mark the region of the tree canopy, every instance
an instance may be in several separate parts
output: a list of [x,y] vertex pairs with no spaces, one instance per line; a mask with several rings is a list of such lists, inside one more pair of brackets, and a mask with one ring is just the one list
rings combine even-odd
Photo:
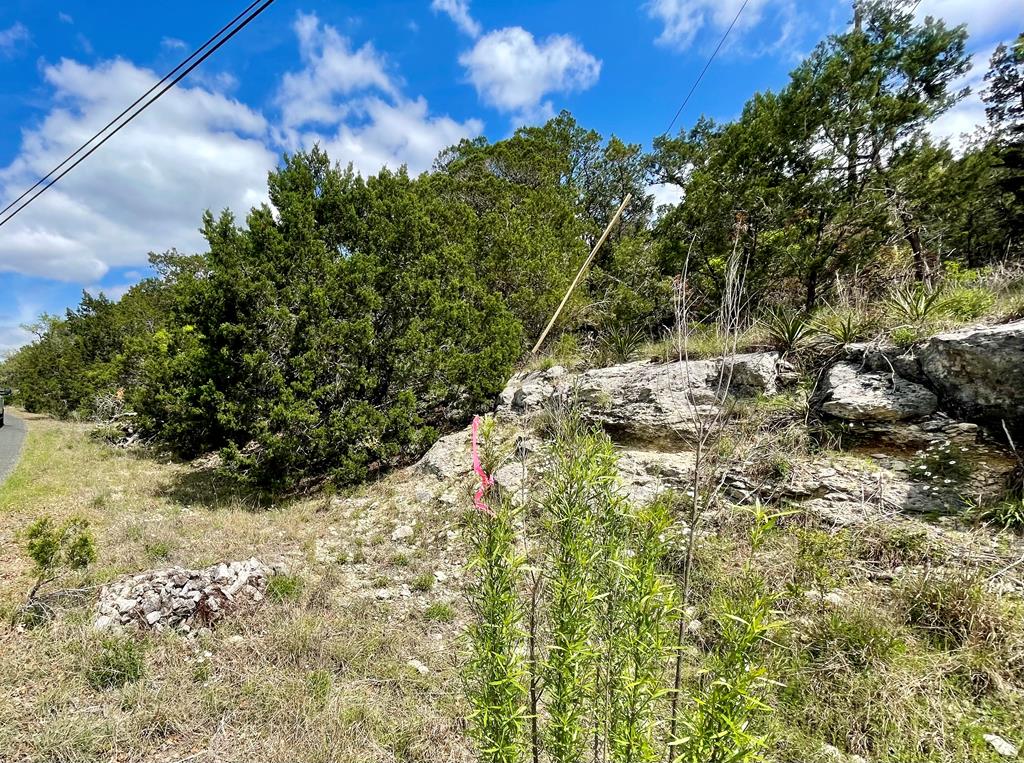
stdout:
[[[584,128],[568,112],[497,142],[465,140],[440,152],[431,171],[412,178],[403,167],[362,178],[317,147],[285,157],[268,176],[269,203],[249,211],[242,223],[229,211],[203,217],[206,252],[151,254],[153,274],[116,301],[88,294],[62,317],[45,315],[31,328],[36,339],[8,358],[0,372],[26,408],[66,416],[110,417],[127,411],[146,435],[184,457],[218,451],[226,468],[257,485],[290,488],[325,479],[345,485],[419,456],[438,434],[488,406],[554,311],[580,264],[627,193],[634,199],[566,310],[557,330],[580,341],[625,331],[653,336],[672,323],[671,284],[684,268],[708,300],[693,318],[713,314],[731,253],[742,253],[751,320],[766,307],[812,308],[831,299],[845,277],[869,284],[900,266],[925,285],[948,269],[1022,260],[1024,249],[1024,35],[995,49],[982,93],[989,122],[961,145],[934,138],[929,128],[967,93],[958,84],[969,67],[966,30],[931,18],[916,22],[910,3],[899,0],[857,1],[849,28],[822,41],[793,71],[785,88],[753,95],[736,120],[720,123],[703,117],[680,133],[654,138],[651,150]],[[654,211],[653,182],[669,183],[681,193],[680,203]]]

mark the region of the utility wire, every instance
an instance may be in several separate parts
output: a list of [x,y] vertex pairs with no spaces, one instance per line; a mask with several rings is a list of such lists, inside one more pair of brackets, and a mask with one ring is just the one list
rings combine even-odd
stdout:
[[674,116],[669,126],[663,134],[664,135],[669,134],[678,118],[708,70],[711,64],[719,52],[749,1],[750,0],[744,0],[731,23],[726,30],[715,49],[705,64]]
[[[88,157],[196,68],[270,6],[275,0],[265,0],[255,11],[251,11],[261,0],[256,0],[243,11],[127,108],[58,165],[1,211],[0,215],[6,213],[34,190],[38,190],[0,221],[0,227],[5,224]],[[187,67],[156,94],[76,160],[47,182],[46,181],[136,106],[145,99],[190,61],[198,55],[226,31],[248,12],[247,17],[201,56]]]
[[111,120],[107,124],[49,172],[0,211],[0,215],[4,214],[58,171],[130,111],[169,79],[212,43],[247,13],[253,9],[262,0],[255,0],[249,6],[223,27],[200,47],[157,82],[146,92]]

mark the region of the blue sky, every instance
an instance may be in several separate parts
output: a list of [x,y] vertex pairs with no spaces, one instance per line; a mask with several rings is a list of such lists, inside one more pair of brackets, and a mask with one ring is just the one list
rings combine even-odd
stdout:
[[[44,311],[58,313],[76,303],[83,288],[116,296],[145,274],[148,251],[201,249],[197,228],[203,209],[232,208],[240,216],[264,199],[266,174],[283,152],[322,142],[333,157],[368,174],[384,164],[425,171],[438,150],[464,137],[504,138],[519,124],[540,122],[565,107],[585,126],[644,145],[666,129],[682,98],[743,0],[618,0],[614,2],[439,0],[328,2],[321,0],[280,0],[188,78],[0,231],[0,354],[32,338],[20,327]],[[244,2],[129,3],[37,0],[6,0],[0,8],[0,198],[5,204],[62,159],[245,6]],[[733,118],[753,92],[784,85],[788,71],[820,38],[847,25],[850,13],[846,0],[749,0],[740,21],[675,128],[688,127],[703,113],[719,119]],[[993,46],[1019,32],[1024,0],[922,0],[917,13],[968,24],[976,65],[967,83],[977,85]],[[954,137],[984,118],[975,94],[935,126],[937,133]]]

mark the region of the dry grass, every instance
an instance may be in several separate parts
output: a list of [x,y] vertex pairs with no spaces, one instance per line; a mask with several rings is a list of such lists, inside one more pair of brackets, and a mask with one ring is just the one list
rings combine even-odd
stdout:
[[[99,558],[87,578],[65,580],[66,585],[97,585],[118,575],[170,564],[194,566],[253,555],[286,560],[291,571],[271,601],[223,621],[214,631],[195,638],[156,633],[141,639],[142,676],[117,687],[94,689],[104,637],[92,631],[90,603],[65,606],[54,621],[23,631],[0,620],[0,762],[17,761],[432,761],[473,761],[463,730],[457,637],[465,623],[460,580],[459,512],[425,493],[462,488],[401,472],[343,497],[320,496],[268,506],[191,466],[156,461],[88,440],[85,426],[30,416],[30,434],[22,463],[0,490],[0,609],[9,613],[30,587],[30,571],[17,534],[39,515],[87,517],[95,531]],[[1018,744],[1024,740],[1024,626],[1019,598],[985,593],[983,630],[961,642],[936,643],[934,629],[963,621],[956,587],[940,597],[926,597],[909,618],[905,587],[926,570],[970,566],[986,579],[1022,553],[1018,539],[983,527],[939,525],[923,517],[875,518],[865,505],[862,521],[842,529],[808,513],[785,516],[755,553],[749,544],[750,512],[728,507],[696,549],[693,605],[697,619],[708,623],[711,594],[744,595],[743,581],[752,573],[772,595],[786,624],[761,657],[771,683],[766,700],[772,708],[758,730],[774,735],[765,760],[776,762],[831,760],[823,743],[874,761],[996,761],[981,734],[995,732]],[[787,405],[740,411],[767,424],[762,433],[796,469],[813,456],[780,435],[777,425],[799,414]],[[687,651],[684,685],[693,686],[703,674],[704,654],[696,644]],[[391,541],[398,523],[415,527],[411,542]],[[829,588],[846,604],[830,605],[821,594]],[[411,658],[429,666],[425,676],[408,663]]]
[[[162,463],[88,440],[86,427],[27,415],[30,431],[22,462],[0,490],[0,607],[9,614],[30,587],[30,569],[17,534],[39,515],[87,517],[96,537],[98,560],[86,577],[62,581],[68,586],[96,586],[119,575],[174,564],[197,567],[239,557],[283,558],[302,586],[235,617],[199,638],[157,633],[143,637],[144,676],[119,688],[93,689],[87,678],[102,649],[102,636],[91,630],[91,602],[65,606],[54,620],[27,631],[0,623],[0,761],[459,761],[469,759],[462,731],[455,635],[460,627],[461,596],[456,589],[459,551],[445,533],[455,528],[454,512],[414,500],[403,473],[350,496],[293,501],[257,510],[252,500],[186,465]],[[416,526],[415,536],[405,545],[391,542],[391,531],[397,522]],[[414,584],[439,570],[449,583],[426,590]],[[424,676],[407,663],[411,658],[428,665]],[[441,609],[453,614],[449,619],[426,615]],[[398,568],[391,562],[400,555],[407,561]],[[391,598],[378,598],[382,584]]]

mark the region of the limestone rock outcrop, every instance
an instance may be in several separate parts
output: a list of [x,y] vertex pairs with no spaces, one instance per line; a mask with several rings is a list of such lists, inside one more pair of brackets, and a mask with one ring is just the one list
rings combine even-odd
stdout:
[[887,422],[921,418],[935,412],[939,400],[934,393],[922,385],[909,381],[894,373],[887,374],[865,371],[851,362],[838,362],[830,368],[823,379],[820,400],[820,408],[829,415],[849,421]]
[[964,417],[994,423],[1005,419],[1010,426],[1019,431],[1024,428],[1024,319],[1006,324],[973,328],[932,336],[916,348],[917,359],[930,387],[936,391],[944,406]]
[[718,380],[729,377],[733,394],[774,394],[778,390],[780,375],[780,359],[776,353],[751,353],[738,355],[730,361],[721,359],[695,360],[684,363],[656,363],[641,361],[571,373],[560,367],[516,375],[499,397],[499,414],[518,415],[536,413],[550,400],[575,392],[587,418],[602,425],[618,440],[653,443],[687,439],[694,434],[695,417],[713,415],[723,402],[723,386]]

